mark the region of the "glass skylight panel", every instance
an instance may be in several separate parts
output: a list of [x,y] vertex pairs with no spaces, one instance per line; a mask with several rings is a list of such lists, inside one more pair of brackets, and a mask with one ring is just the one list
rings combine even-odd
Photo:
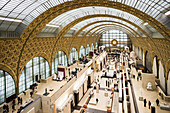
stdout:
[[1,0],[0,9],[6,5],[4,4],[8,4],[6,3],[10,1],[6,0]]
[[19,1],[11,0],[8,4],[3,7],[3,10],[11,11],[19,4],[21,4],[19,3],[23,1],[21,1],[17,0]]
[[35,18],[40,14],[37,10],[35,10],[30,14]]
[[46,11],[48,9],[46,8],[42,5],[40,6],[36,9],[39,13],[42,13]]
[[[57,5],[68,1],[73,1],[71,0],[13,0],[9,1],[5,0],[2,0],[0,5],[1,11],[0,9],[0,14],[1,16],[24,19],[25,23],[27,23],[27,25],[32,22],[35,18],[50,8]],[[74,20],[67,21],[69,19],[67,18],[73,17],[75,21],[75,19],[80,18],[86,15],[99,14],[107,14],[116,15],[122,17],[138,24],[139,26],[141,23],[143,21],[130,14],[116,9],[108,8],[104,7],[100,7],[94,6],[94,8],[92,7],[88,7],[80,8],[71,12],[65,13],[65,15],[61,16],[60,21],[59,19],[54,22],[58,24],[66,25],[72,21]],[[118,0],[116,1],[124,4],[129,5],[134,7],[142,11],[143,11],[151,16],[156,18],[157,20],[158,18],[160,22],[163,22],[161,17],[160,20],[159,17],[163,16],[164,18],[164,14],[161,12],[164,11],[167,7],[168,9],[169,5],[168,1],[158,0]],[[63,24],[62,18],[65,21],[69,22],[64,24]],[[67,14],[72,14],[70,15],[72,16],[68,15],[66,19],[66,17]],[[115,1],[117,0],[110,0],[111,1]],[[168,25],[167,23],[166,27]],[[128,18],[131,17],[130,19]]]
[[23,2],[12,11],[16,13],[21,13],[26,7],[30,5],[30,2],[26,0],[26,1]]

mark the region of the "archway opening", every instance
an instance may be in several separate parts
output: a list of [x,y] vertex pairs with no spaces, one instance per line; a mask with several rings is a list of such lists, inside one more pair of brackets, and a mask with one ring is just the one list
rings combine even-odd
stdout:
[[21,73],[19,81],[19,93],[21,93],[26,90],[30,88],[31,85],[35,83],[40,81],[40,79],[45,79],[51,76],[50,73],[50,67],[48,62],[45,58],[41,57],[35,57],[29,61],[25,66],[22,72]]
[[79,58],[83,58],[81,57],[85,56],[85,50],[84,46],[81,46],[80,49],[79,54]]
[[86,49],[86,55],[88,55],[90,51],[90,47],[88,43]]
[[4,102],[8,102],[7,103],[16,97],[16,91],[15,88],[16,90],[15,82],[13,78],[9,73],[4,71],[5,70],[0,70],[0,104],[3,104]]
[[69,65],[73,64],[74,63],[78,60],[78,53],[76,49],[77,48],[72,48],[72,49],[69,56]]
[[146,51],[145,58],[145,72],[150,73],[152,73],[152,69],[151,58],[148,52],[149,51]]

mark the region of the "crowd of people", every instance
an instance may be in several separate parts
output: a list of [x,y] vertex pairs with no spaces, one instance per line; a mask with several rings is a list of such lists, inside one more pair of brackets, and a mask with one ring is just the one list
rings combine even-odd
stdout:
[[[17,103],[15,98],[14,100],[13,98],[12,103],[12,112],[16,111],[16,105],[19,104],[17,105],[22,105],[23,104],[23,100],[22,97],[17,97]],[[10,109],[8,104],[4,104],[3,107],[3,113],[9,113],[9,111]],[[30,93],[30,97],[32,98],[34,91],[36,94],[37,90],[37,87],[32,87],[32,91]],[[24,95],[26,95],[26,92],[23,92]]]
[[[8,104],[4,104],[3,107],[3,113],[8,113],[9,111],[9,105]],[[15,108],[16,104],[16,100],[14,99],[13,98],[12,105],[12,111],[13,113],[16,109]],[[21,97],[17,97],[18,105],[21,104],[22,106],[23,99]]]

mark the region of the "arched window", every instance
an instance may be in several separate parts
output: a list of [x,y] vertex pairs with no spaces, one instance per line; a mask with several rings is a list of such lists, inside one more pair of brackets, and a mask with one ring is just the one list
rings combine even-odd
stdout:
[[157,77],[158,73],[158,69],[157,66],[158,68],[157,64],[158,64],[157,60],[157,56],[155,56],[153,60],[153,67],[152,65],[153,74]]
[[4,103],[6,101],[6,97],[7,98],[15,94],[16,90],[15,92],[15,84],[14,80],[10,74],[2,70],[0,70],[0,104]]
[[98,48],[98,45],[96,41],[95,48]]
[[70,65],[74,63],[74,62],[78,60],[78,53],[76,49],[77,48],[72,48],[72,49],[69,56],[69,63]]
[[56,73],[57,71],[57,66],[59,65],[68,66],[67,63],[67,55],[64,53],[66,52],[60,51],[55,55],[54,60],[52,64],[52,74]]
[[136,46],[134,46],[134,51],[136,55]]
[[162,90],[165,91],[165,84],[166,86],[165,81],[165,73],[164,68],[161,61],[159,61],[159,73],[160,85]]
[[42,57],[36,57],[32,59],[26,64],[26,65],[23,70],[20,76],[19,83],[19,93],[21,93],[26,90],[30,88],[30,84],[31,86],[34,82],[35,83],[41,79],[45,79],[49,77],[50,75],[50,69],[48,61]]
[[[100,42],[99,42],[101,46],[103,46],[107,48],[112,48],[116,47],[123,48],[127,46],[128,48],[131,44],[131,43],[130,39],[127,34],[122,31],[118,30],[110,30],[106,31],[104,34],[103,32],[101,39],[100,37]],[[116,41],[113,41],[114,40]],[[113,43],[114,42],[116,43]]]
[[93,52],[94,50],[94,46],[92,42],[91,49]]
[[143,49],[141,47],[141,59],[143,59]]
[[86,51],[86,55],[89,54],[90,50],[90,48],[89,44],[87,44]]
[[139,57],[139,48],[138,46],[137,56]]
[[79,52],[79,58],[83,58],[81,57],[85,56],[85,49],[82,45]]
[[149,51],[146,51],[145,60],[145,66],[146,68],[149,72],[150,74],[152,71],[152,69],[151,58],[148,52]]

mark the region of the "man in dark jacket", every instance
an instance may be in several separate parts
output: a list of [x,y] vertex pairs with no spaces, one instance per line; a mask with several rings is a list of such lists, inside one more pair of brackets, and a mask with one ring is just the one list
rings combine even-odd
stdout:
[[146,99],[144,99],[144,107],[146,107],[146,103],[147,103]]
[[148,103],[149,107],[150,110],[151,103],[150,100]]
[[157,107],[159,104],[159,99],[156,99]]

